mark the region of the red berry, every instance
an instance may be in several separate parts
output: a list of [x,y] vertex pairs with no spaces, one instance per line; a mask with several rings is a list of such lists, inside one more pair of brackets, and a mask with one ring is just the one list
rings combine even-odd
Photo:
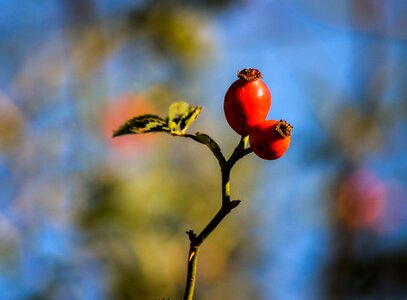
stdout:
[[224,104],[224,110],[226,119],[232,129],[236,131],[239,135],[246,136],[249,134],[251,127],[265,120],[270,109],[271,105],[271,94],[266,84],[261,80],[262,75],[257,69],[244,69],[238,73],[239,80],[237,80],[230,86],[225,95]]
[[261,158],[268,160],[272,160],[276,159],[280,157],[285,153],[289,146],[291,137],[292,129],[293,128],[290,124],[283,120],[278,121],[274,120],[267,120],[260,123],[253,127],[250,133],[249,140],[251,148],[255,154]]

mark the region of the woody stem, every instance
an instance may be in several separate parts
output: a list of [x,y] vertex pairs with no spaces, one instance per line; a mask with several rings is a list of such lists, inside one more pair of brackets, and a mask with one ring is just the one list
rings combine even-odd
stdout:
[[217,227],[221,222],[231,211],[239,205],[240,200],[230,200],[231,191],[230,176],[231,171],[236,162],[247,154],[252,153],[250,149],[246,148],[247,144],[247,137],[240,140],[240,142],[229,159],[225,160],[219,159],[219,154],[217,157],[221,167],[222,189],[222,205],[217,213],[199,235],[197,235],[191,230],[187,232],[190,242],[190,247],[188,257],[187,277],[186,286],[184,294],[184,300],[192,300],[193,298],[196,279],[197,265],[198,255],[200,247],[205,240]]

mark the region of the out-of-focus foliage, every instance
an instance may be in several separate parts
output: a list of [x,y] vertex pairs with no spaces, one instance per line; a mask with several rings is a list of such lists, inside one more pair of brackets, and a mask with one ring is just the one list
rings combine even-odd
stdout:
[[[97,5],[91,1],[78,1],[64,1],[67,13],[68,32],[74,42],[72,54],[79,75],[86,75],[100,65],[106,57],[121,48],[128,46],[135,46],[151,55],[165,64],[169,64],[181,72],[186,72],[190,73],[201,64],[211,50],[213,41],[206,31],[208,23],[208,16],[220,9],[227,7],[232,1],[140,1],[131,5],[127,8],[100,18],[97,13]],[[138,72],[149,74],[142,68],[137,68]],[[141,56],[133,63],[138,64]],[[78,9],[84,13],[77,14]]]
[[[212,44],[209,22],[220,11],[231,4],[227,1],[124,1],[118,4],[85,0],[75,1],[68,0],[51,3],[41,3],[38,7],[10,5],[10,15],[25,10],[29,12],[21,25],[10,20],[11,39],[1,32],[0,51],[13,62],[1,74],[5,82],[0,95],[0,238],[0,299],[177,299],[183,295],[189,243],[186,233],[187,229],[202,230],[221,204],[220,175],[216,161],[206,147],[185,139],[176,140],[166,135],[127,136],[111,139],[112,131],[129,118],[142,114],[164,114],[169,103],[190,92],[184,82],[194,82],[194,75],[204,60],[211,58]],[[201,255],[197,296],[202,299],[229,298],[257,298],[257,286],[250,278],[247,266],[256,264],[254,240],[249,234],[251,209],[248,204],[244,213],[235,213],[234,222],[225,222],[222,229],[211,238]],[[251,194],[249,173],[255,166],[245,163],[236,174],[237,195],[246,200]],[[110,77],[127,71],[130,77],[118,83]],[[183,131],[192,124],[183,119],[179,125]],[[205,132],[205,122],[200,122],[195,128]],[[43,24],[35,18],[46,11]],[[178,89],[181,82],[185,91]],[[212,122],[209,114],[205,121]],[[8,66],[3,58],[0,63]]]
[[350,0],[342,1],[213,1],[46,0],[42,1],[2,1],[0,15],[0,299],[132,299],[179,298],[183,289],[188,246],[187,230],[200,231],[220,205],[219,169],[207,147],[191,141],[158,134],[111,138],[113,130],[130,117],[146,113],[166,115],[169,103],[180,99],[206,108],[189,130],[208,133],[218,141],[227,156],[238,139],[226,124],[222,110],[222,96],[239,68],[259,67],[274,96],[269,118],[282,117],[294,125],[292,144],[283,159],[268,164],[253,156],[238,163],[233,174],[233,196],[244,200],[204,244],[199,258],[197,299],[360,299],[371,298],[402,299],[406,297],[407,193],[407,143],[405,138],[407,131],[407,5],[402,1]]
[[405,18],[400,17],[407,12],[407,7],[378,1],[348,1],[349,11],[349,23],[329,18],[334,13],[325,6],[318,8],[310,8],[309,12],[323,26],[336,26],[342,29],[346,28],[355,41],[349,57],[351,61],[348,72],[349,90],[344,90],[334,99],[332,93],[336,88],[322,77],[315,80],[312,95],[315,113],[321,123],[317,124],[326,135],[321,146],[324,153],[319,152],[312,159],[335,166],[332,176],[326,185],[331,192],[325,196],[331,201],[328,212],[331,219],[331,236],[332,244],[327,255],[328,261],[324,268],[324,297],[331,299],[386,298],[401,299],[407,296],[406,282],[407,278],[403,272],[406,265],[405,247],[407,246],[407,205],[405,160],[400,157],[406,149],[404,138],[407,129],[405,74],[407,63],[407,30]]
[[[189,140],[173,141],[163,136],[162,147],[154,154],[155,158],[139,168],[137,173],[119,174],[117,170],[107,169],[99,170],[100,175],[88,184],[89,188],[84,206],[79,208],[78,220],[82,230],[90,236],[86,244],[101,261],[109,262],[107,266],[114,298],[123,299],[164,297],[182,295],[185,280],[187,247],[186,229],[201,230],[218,209],[220,189],[219,183],[220,177],[216,172],[216,162],[205,148],[201,150],[199,145],[182,145]],[[241,264],[256,263],[255,258],[248,253],[230,254],[239,251],[241,240],[251,240],[247,231],[242,228],[247,222],[248,206],[245,213],[235,215],[234,222],[226,222],[204,247],[200,259],[199,282],[198,295],[205,299],[210,299],[212,293],[232,298],[245,295],[249,298],[253,291],[248,284],[241,285],[242,289],[227,289],[228,282],[244,281],[245,271],[238,277],[233,270]],[[236,176],[242,177],[235,184],[248,188],[251,180],[240,171]],[[218,286],[219,281],[226,283]],[[197,154],[201,159],[196,160]]]

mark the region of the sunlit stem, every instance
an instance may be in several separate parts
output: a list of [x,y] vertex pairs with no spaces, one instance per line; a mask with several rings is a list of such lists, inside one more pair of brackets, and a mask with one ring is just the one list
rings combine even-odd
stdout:
[[[220,147],[218,152],[211,149],[213,153],[220,163],[222,183],[222,204],[220,209],[198,236],[192,230],[187,232],[190,240],[190,248],[188,257],[187,278],[184,296],[184,300],[192,300],[193,298],[196,279],[198,254],[200,247],[206,238],[212,233],[225,217],[228,214],[240,203],[240,200],[230,200],[231,192],[230,174],[233,167],[238,160],[251,153],[251,149],[247,147],[248,137],[242,137],[242,138],[238,145],[235,149],[231,156],[227,161],[220,156]],[[211,143],[217,144],[211,139]]]
[[184,300],[192,300],[193,298],[195,286],[196,279],[197,263],[198,259],[199,247],[194,247],[191,245],[188,258],[188,263],[187,280],[185,292],[184,296]]

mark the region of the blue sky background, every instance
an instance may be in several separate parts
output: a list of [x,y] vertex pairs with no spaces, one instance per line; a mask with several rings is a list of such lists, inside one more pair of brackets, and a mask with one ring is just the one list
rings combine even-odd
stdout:
[[[250,202],[237,213],[244,219],[244,208],[256,215],[250,230],[261,253],[261,263],[251,267],[252,280],[260,286],[259,299],[326,299],[328,289],[323,279],[332,277],[326,271],[339,257],[354,262],[366,248],[369,256],[386,261],[383,272],[392,274],[393,263],[407,247],[407,155],[406,73],[407,55],[407,4],[402,1],[240,1],[214,13],[205,5],[188,19],[188,10],[180,12],[206,47],[198,58],[192,57],[184,61],[172,53],[161,56],[144,43],[149,39],[142,34],[124,45],[109,35],[117,26],[116,17],[144,1],[93,1],[97,20],[104,20],[102,27],[111,38],[106,45],[103,39],[76,45],[75,18],[68,18],[63,1],[0,1],[0,237],[4,246],[0,246],[0,299],[27,299],[52,282],[66,282],[67,295],[62,289],[54,294],[56,299],[109,299],[105,282],[110,277],[102,263],[79,247],[83,237],[73,221],[78,199],[83,195],[83,182],[104,164],[127,173],[126,158],[142,172],[157,153],[147,151],[130,158],[113,149],[100,133],[100,120],[106,105],[120,105],[120,96],[127,93],[148,94],[157,86],[164,85],[164,92],[205,108],[195,127],[210,134],[229,152],[239,137],[226,125],[223,114],[223,95],[240,68],[251,67],[260,69],[273,95],[273,104],[268,118],[288,120],[294,127],[291,147],[284,157],[276,161],[263,161],[253,155],[243,164],[251,173],[244,175],[253,179]],[[358,287],[347,289],[341,296],[385,296],[401,299],[407,295],[398,276],[386,286],[381,277],[376,277],[370,293],[358,294]],[[349,201],[368,204],[341,210],[337,207]],[[158,100],[153,106],[161,113],[165,112],[166,100]],[[349,188],[346,184],[353,174],[365,174]],[[345,277],[359,276],[351,269]],[[89,35],[99,37],[97,27]],[[351,250],[341,251],[344,242]],[[55,265],[69,271],[58,272]],[[171,143],[165,138],[160,144]]]

